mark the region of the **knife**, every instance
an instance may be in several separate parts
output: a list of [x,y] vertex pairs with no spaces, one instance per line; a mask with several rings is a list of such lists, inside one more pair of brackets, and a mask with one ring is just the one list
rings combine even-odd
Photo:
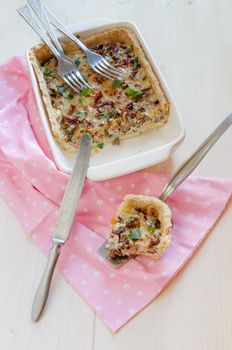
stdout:
[[50,250],[46,267],[33,301],[31,317],[33,322],[37,322],[41,317],[47,302],[50,287],[54,270],[62,247],[68,239],[75,215],[77,205],[79,201],[87,172],[89,163],[91,147],[91,137],[87,134],[83,134],[80,141],[79,147],[72,172],[59,210],[52,241],[52,246]]

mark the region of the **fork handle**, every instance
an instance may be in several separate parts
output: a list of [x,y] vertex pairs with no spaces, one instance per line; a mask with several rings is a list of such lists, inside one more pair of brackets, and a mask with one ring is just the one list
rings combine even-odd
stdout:
[[60,57],[59,53],[56,48],[51,41],[47,35],[44,31],[36,17],[32,15],[30,8],[27,6],[25,6],[19,9],[18,8],[18,12],[22,17],[32,28],[40,37],[44,42],[50,49],[58,60],[60,59]]
[[232,113],[226,117],[224,120],[206,139],[188,159],[180,165],[176,172],[169,182],[165,187],[162,192],[159,198],[164,202],[170,194],[189,176],[201,161],[216,142],[232,124]]
[[62,47],[59,41],[56,36],[56,35],[49,22],[43,3],[39,0],[28,0],[28,4],[32,9],[35,13],[45,28],[48,34],[52,40],[58,51],[61,56],[64,55],[64,52]]
[[60,254],[61,246],[60,244],[54,243],[50,250],[46,267],[40,283],[37,290],[36,294],[35,294],[32,307],[31,318],[33,322],[37,322],[40,318],[46,305],[48,297],[53,274],[56,264],[57,261]]
[[54,14],[45,4],[44,7],[43,5],[45,12],[46,10],[47,17],[50,23],[55,27],[65,34],[71,40],[79,46],[85,53],[89,51],[89,50],[74,34],[69,30],[65,27],[65,26]]

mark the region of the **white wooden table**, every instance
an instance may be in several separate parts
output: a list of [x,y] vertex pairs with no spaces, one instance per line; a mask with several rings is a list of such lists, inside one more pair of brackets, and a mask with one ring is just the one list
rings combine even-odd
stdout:
[[[91,350],[119,349],[148,350],[186,350],[227,350],[232,348],[232,334],[231,330],[232,316],[232,235],[231,206],[226,212],[216,227],[189,264],[157,299],[125,326],[116,334],[112,334],[74,290],[57,273],[46,313],[41,322],[35,325],[30,322],[30,311],[33,296],[45,264],[45,257],[26,237],[21,227],[4,203],[0,199],[0,244],[1,248],[0,265],[0,350],[7,350]],[[228,0],[86,0],[53,1],[48,0],[48,5],[67,23],[101,16],[117,19],[130,19],[138,24],[154,54],[177,102],[186,125],[187,137],[184,143],[171,160],[165,164],[160,165],[157,169],[171,171],[232,109],[232,2]],[[37,40],[36,36],[23,22],[16,13],[16,9],[25,3],[21,0],[0,1],[0,62],[13,55],[23,55],[27,47]],[[231,142],[231,129],[214,148],[197,170],[195,175],[232,177]]]

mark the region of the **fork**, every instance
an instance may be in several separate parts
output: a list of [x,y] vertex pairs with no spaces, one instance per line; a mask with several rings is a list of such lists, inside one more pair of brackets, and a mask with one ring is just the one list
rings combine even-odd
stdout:
[[69,57],[65,55],[61,46],[60,45],[61,51],[52,43],[47,34],[44,30],[39,21],[33,14],[28,6],[25,6],[17,10],[18,12],[24,19],[33,29],[41,38],[50,49],[52,51],[58,62],[58,72],[67,85],[68,85],[75,91],[79,93],[83,89],[89,86],[82,77],[75,64]]
[[[83,50],[87,57],[88,63],[91,68],[97,73],[105,77],[105,78],[112,79],[119,78],[123,79],[125,72],[122,70],[117,69],[110,64],[104,57],[86,47],[72,32],[68,30],[52,12],[46,5],[42,5],[46,11],[47,17],[50,23],[59,30],[63,33],[71,40]],[[41,2],[38,0],[33,0],[33,3],[37,2]]]

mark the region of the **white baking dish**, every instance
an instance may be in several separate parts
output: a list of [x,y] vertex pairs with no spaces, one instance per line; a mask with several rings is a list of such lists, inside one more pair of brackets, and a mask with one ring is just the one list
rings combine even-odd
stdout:
[[[162,75],[139,30],[135,24],[129,21],[117,22],[107,19],[99,18],[92,20],[78,23],[69,27],[73,33],[78,33],[81,38],[110,27],[119,26],[124,26],[132,29],[137,36],[149,61],[157,76],[164,92],[171,105],[169,121],[164,127],[148,131],[138,136],[124,141],[118,146],[106,145],[99,154],[91,156],[90,163],[87,176],[92,180],[104,180],[122,175],[157,164],[166,160],[169,156],[178,146],[185,136],[185,132],[181,118],[172,96]],[[39,111],[47,138],[56,162],[59,169],[65,172],[71,172],[74,160],[74,154],[69,154],[62,149],[53,138],[48,119],[44,107],[36,77],[27,53],[27,59],[32,83]]]

